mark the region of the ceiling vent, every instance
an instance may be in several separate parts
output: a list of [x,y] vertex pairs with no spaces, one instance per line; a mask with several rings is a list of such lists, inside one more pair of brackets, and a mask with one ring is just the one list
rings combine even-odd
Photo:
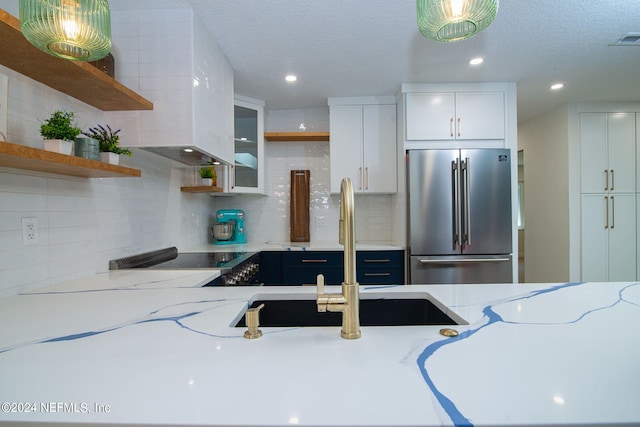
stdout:
[[618,40],[608,46],[640,46],[640,32],[631,32],[621,36]]

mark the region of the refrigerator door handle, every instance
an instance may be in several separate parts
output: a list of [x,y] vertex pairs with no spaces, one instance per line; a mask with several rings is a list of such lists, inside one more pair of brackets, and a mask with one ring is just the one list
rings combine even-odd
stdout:
[[455,250],[462,245],[461,237],[462,235],[461,230],[460,207],[460,168],[459,159],[452,160],[452,185],[453,213],[453,250]]
[[417,261],[421,264],[426,264],[459,263],[464,263],[487,262],[501,262],[510,261],[510,258],[506,257],[502,257],[498,258],[451,258],[429,259],[420,259]]
[[462,164],[462,172],[464,176],[464,189],[463,187],[464,195],[464,236],[463,241],[467,246],[471,244],[471,217],[470,194],[470,160],[467,156]]

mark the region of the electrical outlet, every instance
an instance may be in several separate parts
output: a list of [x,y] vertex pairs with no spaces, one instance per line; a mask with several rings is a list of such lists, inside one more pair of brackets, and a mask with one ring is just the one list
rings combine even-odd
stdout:
[[22,236],[24,245],[33,245],[38,244],[39,240],[39,236],[37,223],[37,219],[33,217],[22,217]]
[[8,129],[8,78],[6,75],[0,74],[0,137],[0,141],[4,140],[6,141],[8,137],[7,135]]

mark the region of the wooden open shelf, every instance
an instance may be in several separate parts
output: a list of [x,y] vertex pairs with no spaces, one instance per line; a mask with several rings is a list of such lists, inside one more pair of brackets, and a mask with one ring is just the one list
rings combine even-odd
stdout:
[[223,189],[219,187],[211,186],[185,186],[180,188],[182,192],[197,193],[206,193],[223,192]]
[[329,132],[265,132],[264,135],[265,140],[272,142],[280,142],[303,141],[329,141]]
[[55,57],[39,50],[26,40],[21,32],[19,20],[0,8],[0,64],[57,90],[104,111],[137,110],[153,110],[153,104],[95,67],[86,62],[66,60]]
[[92,178],[123,177],[141,177],[140,170],[89,159],[42,150],[22,145],[5,142],[0,142],[0,166],[4,167],[73,176]]

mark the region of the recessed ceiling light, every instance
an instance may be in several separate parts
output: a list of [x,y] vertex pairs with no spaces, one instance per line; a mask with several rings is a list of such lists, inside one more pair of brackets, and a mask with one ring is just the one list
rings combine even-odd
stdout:
[[564,84],[562,83],[554,83],[556,84],[552,84],[550,87],[551,90],[559,90],[563,88],[564,86]]
[[469,63],[471,65],[479,65],[483,63],[484,59],[480,57],[478,57],[470,60]]
[[291,75],[287,75],[285,78],[286,81],[291,83],[297,81],[297,76],[295,75],[289,74]]

